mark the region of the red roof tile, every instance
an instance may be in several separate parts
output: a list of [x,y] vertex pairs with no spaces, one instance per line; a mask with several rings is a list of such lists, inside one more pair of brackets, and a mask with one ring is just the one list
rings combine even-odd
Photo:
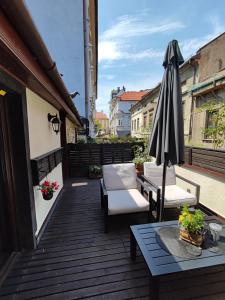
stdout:
[[150,90],[145,90],[143,91],[128,91],[123,93],[122,95],[118,96],[118,98],[122,101],[140,101],[143,97],[144,96],[148,93],[149,93]]
[[103,119],[107,120],[109,118],[106,116],[107,115],[102,112],[96,112],[96,119],[101,120],[105,120]]

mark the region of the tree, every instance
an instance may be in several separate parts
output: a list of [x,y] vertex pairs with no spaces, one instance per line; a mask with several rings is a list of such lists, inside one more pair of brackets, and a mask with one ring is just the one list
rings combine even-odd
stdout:
[[[222,103],[214,100],[203,104],[198,110],[201,111],[205,111],[208,115],[207,119],[207,126],[206,128],[202,128],[202,132],[205,136],[207,138],[212,139],[213,147],[215,149],[220,148],[224,145],[225,135],[225,103]],[[208,122],[209,122],[209,115],[210,117],[210,125]]]
[[101,128],[102,130],[102,125],[99,120],[95,120],[95,124],[96,132],[98,132]]

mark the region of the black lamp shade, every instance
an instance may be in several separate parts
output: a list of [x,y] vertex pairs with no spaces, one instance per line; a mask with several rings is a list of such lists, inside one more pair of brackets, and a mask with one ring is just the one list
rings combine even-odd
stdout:
[[57,114],[54,116],[50,114],[48,114],[48,119],[50,123],[51,121],[53,130],[57,135],[60,130],[60,121],[57,115]]

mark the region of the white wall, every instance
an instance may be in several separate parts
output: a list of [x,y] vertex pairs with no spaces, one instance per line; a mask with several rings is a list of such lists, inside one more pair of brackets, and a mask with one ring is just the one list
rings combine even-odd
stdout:
[[[27,102],[28,126],[29,131],[30,151],[30,155],[31,159],[44,154],[52,150],[56,149],[60,147],[60,134],[57,134],[53,131],[52,126],[48,121],[47,117],[48,113],[55,114],[60,114],[54,107],[45,101],[37,95],[28,89],[26,90]],[[37,235],[56,198],[59,192],[63,188],[62,171],[62,166],[60,163],[51,173],[47,175],[49,181],[57,181],[60,185],[58,191],[54,193],[54,196],[51,200],[47,201],[42,198],[41,190],[38,190],[38,186],[34,187],[35,210],[36,214],[37,228],[36,235]],[[47,179],[45,178],[44,177],[43,181]]]
[[[205,174],[192,169],[181,167],[176,167],[176,173],[200,185],[200,203],[207,207],[219,215],[225,218],[225,180],[219,179],[210,175]],[[195,189],[190,185],[178,179],[177,180],[177,184],[187,190],[188,189],[193,193],[195,193]]]
[[45,180],[56,181],[56,179],[59,184],[59,189],[53,194],[53,198],[51,200],[47,200],[47,201],[43,199],[41,191],[38,188],[40,187],[36,186],[34,188],[34,192],[35,206],[36,216],[37,226],[36,235],[37,235],[42,225],[58,195],[63,186],[62,169],[62,164],[59,164],[57,167],[52,170],[53,171],[46,176],[41,182],[41,183],[45,181]]
[[40,97],[28,89],[26,90],[27,102],[28,123],[29,129],[30,153],[31,159],[46,153],[50,151],[60,147],[60,134],[56,134],[53,130],[50,122],[48,122],[47,116],[49,112],[54,115],[57,113],[59,117],[59,112],[51,105]]

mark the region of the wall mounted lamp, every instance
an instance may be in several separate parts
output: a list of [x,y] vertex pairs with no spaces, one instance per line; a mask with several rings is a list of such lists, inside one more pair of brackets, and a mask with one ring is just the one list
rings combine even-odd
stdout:
[[53,130],[57,135],[60,130],[60,121],[56,113],[56,115],[51,115],[49,112],[47,116],[48,117],[48,121],[51,122]]

